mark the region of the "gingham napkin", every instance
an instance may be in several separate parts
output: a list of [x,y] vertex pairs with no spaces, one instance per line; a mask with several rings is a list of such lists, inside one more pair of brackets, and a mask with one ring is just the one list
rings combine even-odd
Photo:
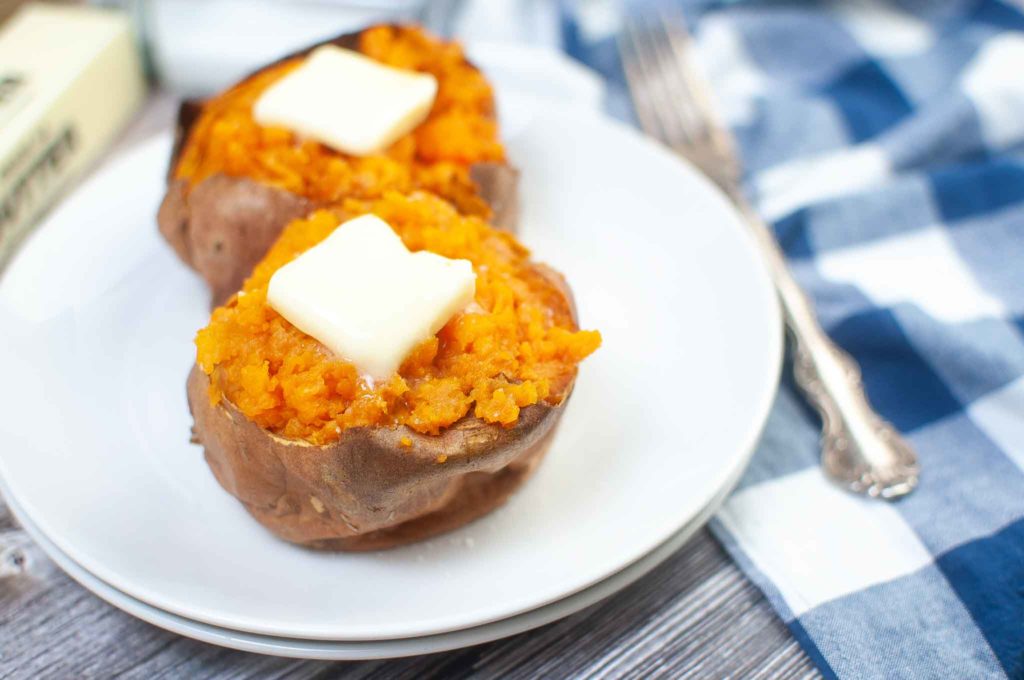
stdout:
[[[860,362],[871,401],[916,445],[924,469],[915,494],[895,504],[859,499],[828,484],[818,468],[817,424],[790,384],[784,384],[759,451],[739,487],[713,522],[713,530],[748,575],[759,585],[826,677],[1024,678],[1024,31],[1024,15],[1017,7],[990,0],[974,2],[829,2],[687,3],[702,60],[723,112],[741,144],[751,195],[769,219],[830,335]],[[617,23],[611,3],[581,0],[563,5],[562,44],[574,56],[600,70],[610,81],[613,112],[629,115],[614,42]]]

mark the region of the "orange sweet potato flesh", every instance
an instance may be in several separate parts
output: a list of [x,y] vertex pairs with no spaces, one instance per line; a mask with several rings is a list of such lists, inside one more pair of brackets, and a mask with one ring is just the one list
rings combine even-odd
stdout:
[[[416,29],[387,26],[377,26],[319,43],[262,68],[222,95],[206,103],[184,102],[180,108],[168,176],[168,190],[156,216],[160,231],[181,259],[206,279],[216,305],[237,291],[256,263],[270,247],[285,224],[318,208],[337,204],[348,198],[373,198],[387,190],[423,189],[439,194],[466,214],[480,215],[500,228],[514,228],[518,212],[517,171],[506,162],[498,138],[489,86],[455,46],[434,40]],[[255,126],[245,109],[239,109],[311,50],[326,43],[380,55],[395,65],[416,68],[428,53],[455,67],[460,79],[440,77],[440,100],[426,122],[380,157],[352,159],[314,143],[293,140],[286,131]],[[216,154],[201,153],[195,145],[219,134]],[[261,154],[259,163],[247,161]]]
[[[215,401],[226,398],[244,415],[271,433],[320,445],[331,444],[352,427],[404,425],[422,434],[437,434],[470,413],[484,421],[511,427],[523,408],[546,400],[557,404],[575,376],[578,364],[600,346],[600,333],[578,328],[560,275],[530,258],[530,253],[510,234],[491,227],[478,218],[460,215],[451,205],[424,191],[407,196],[392,194],[371,202],[348,201],[342,214],[324,209],[289,224],[236,296],[214,311],[208,324],[196,334],[197,362],[214,383],[209,396]],[[410,250],[427,250],[446,257],[471,261],[476,277],[473,306],[453,316],[433,337],[424,340],[405,357],[398,371],[386,380],[367,382],[352,364],[324,349],[322,345],[287,321],[267,303],[267,288],[277,270],[329,236],[343,221],[369,211],[385,220]],[[337,292],[341,295],[360,295],[371,280]]]

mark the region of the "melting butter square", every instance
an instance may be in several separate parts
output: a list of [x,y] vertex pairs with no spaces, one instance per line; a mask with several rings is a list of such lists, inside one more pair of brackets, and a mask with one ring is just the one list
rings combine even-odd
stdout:
[[427,118],[437,92],[438,84],[433,75],[389,67],[353,51],[325,45],[313,51],[303,64],[269,87],[254,104],[253,117],[260,125],[281,126],[348,154],[362,156],[380,153]]
[[469,261],[451,259],[426,251],[410,253],[388,223],[373,215],[364,215],[344,223],[323,241],[279,269],[271,278],[268,289],[268,303],[289,322],[324,345],[341,358],[355,365],[362,375],[383,381],[396,372],[405,358],[418,344],[434,335],[457,313],[465,308],[474,299],[476,276]]

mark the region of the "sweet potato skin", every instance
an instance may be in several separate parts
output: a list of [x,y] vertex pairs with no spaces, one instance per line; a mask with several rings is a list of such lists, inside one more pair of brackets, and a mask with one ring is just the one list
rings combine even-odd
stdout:
[[481,162],[470,166],[470,177],[478,187],[480,196],[487,202],[493,213],[489,222],[494,226],[515,233],[519,215],[519,173],[517,169],[507,164],[492,162]]
[[[242,177],[212,176],[191,187],[184,181],[174,177],[182,149],[203,106],[200,102],[186,101],[180,106],[167,177],[168,189],[156,215],[159,230],[183,262],[198,272],[209,283],[214,307],[222,303],[239,288],[288,222],[306,215],[319,206],[304,197]],[[513,231],[518,211],[518,171],[506,164],[489,162],[471,165],[470,176],[480,188],[480,195],[493,209],[491,224]],[[342,35],[288,55],[248,76],[249,78],[285,60],[304,55],[322,45],[331,44],[348,49],[358,48],[360,32]]]
[[[208,395],[209,378],[196,366],[188,379],[188,400],[195,420],[194,435],[204,447],[206,461],[222,487],[238,499],[255,519],[282,539],[313,548],[350,551],[378,550],[417,541],[462,525],[497,508],[530,476],[547,450],[565,405],[538,404],[524,408],[514,427],[506,428],[468,417],[435,436],[420,434],[408,428],[351,428],[332,445],[318,446],[274,436],[254,423],[225,401],[212,406]],[[412,441],[411,447],[401,445],[403,436]]]
[[[459,527],[498,508],[528,479],[546,454],[574,388],[569,383],[557,404],[542,402],[521,409],[518,420],[509,428],[468,415],[437,435],[421,434],[409,428],[349,428],[338,441],[323,447],[275,436],[247,418],[225,399],[214,406],[209,398],[209,377],[195,365],[187,381],[188,402],[194,419],[193,440],[203,446],[206,462],[222,487],[238,499],[255,519],[281,539],[312,548],[343,551],[379,550],[412,543]],[[536,271],[553,283],[568,304],[576,325],[576,309],[572,292],[562,275],[544,264],[534,264]],[[406,437],[412,446],[401,444]]]
[[285,225],[310,213],[314,208],[314,203],[298,195],[245,178],[228,177],[219,173],[204,180],[188,191],[185,180],[173,180],[158,212],[158,223],[161,233],[184,262],[196,270],[209,285],[214,306],[221,304],[241,288],[244,281],[273,244]]

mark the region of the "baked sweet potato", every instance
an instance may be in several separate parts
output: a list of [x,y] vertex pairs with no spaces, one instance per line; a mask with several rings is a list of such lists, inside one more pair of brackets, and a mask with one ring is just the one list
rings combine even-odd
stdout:
[[[288,225],[237,295],[213,313],[210,324],[197,335],[197,364],[188,378],[188,401],[194,418],[193,439],[204,447],[206,460],[217,479],[264,526],[284,540],[320,549],[371,550],[406,544],[462,525],[498,507],[529,477],[547,450],[572,391],[578,363],[600,345],[599,333],[579,330],[571,291],[561,274],[529,259],[529,252],[509,237],[475,218],[460,216],[448,203],[426,193],[348,204],[354,212],[322,210]],[[351,366],[280,317],[266,302],[266,288],[277,269],[327,236],[343,221],[367,211],[386,219],[407,244],[471,260],[478,275],[475,307],[460,314],[406,358],[398,373],[387,381],[364,382]]]
[[[209,284],[215,305],[222,302],[234,293],[286,224],[318,207],[338,203],[347,196],[333,196],[328,200],[243,174],[218,173],[192,181],[179,172],[182,158],[206,107],[217,104],[219,97],[203,103],[186,100],[180,107],[168,173],[168,189],[156,216],[160,231],[181,259],[200,274]],[[496,160],[479,160],[467,164],[468,174],[463,185],[444,198],[458,204],[490,206],[490,214],[482,216],[498,227],[510,229],[515,225],[518,209],[517,182],[519,173],[502,159]],[[221,96],[255,85],[272,70],[295,61],[319,46],[329,44],[356,50],[364,33],[373,30],[412,31],[398,27],[373,27],[316,44],[288,56],[253,73]],[[460,56],[461,63],[485,80],[471,64]],[[493,118],[493,102],[481,114]]]

